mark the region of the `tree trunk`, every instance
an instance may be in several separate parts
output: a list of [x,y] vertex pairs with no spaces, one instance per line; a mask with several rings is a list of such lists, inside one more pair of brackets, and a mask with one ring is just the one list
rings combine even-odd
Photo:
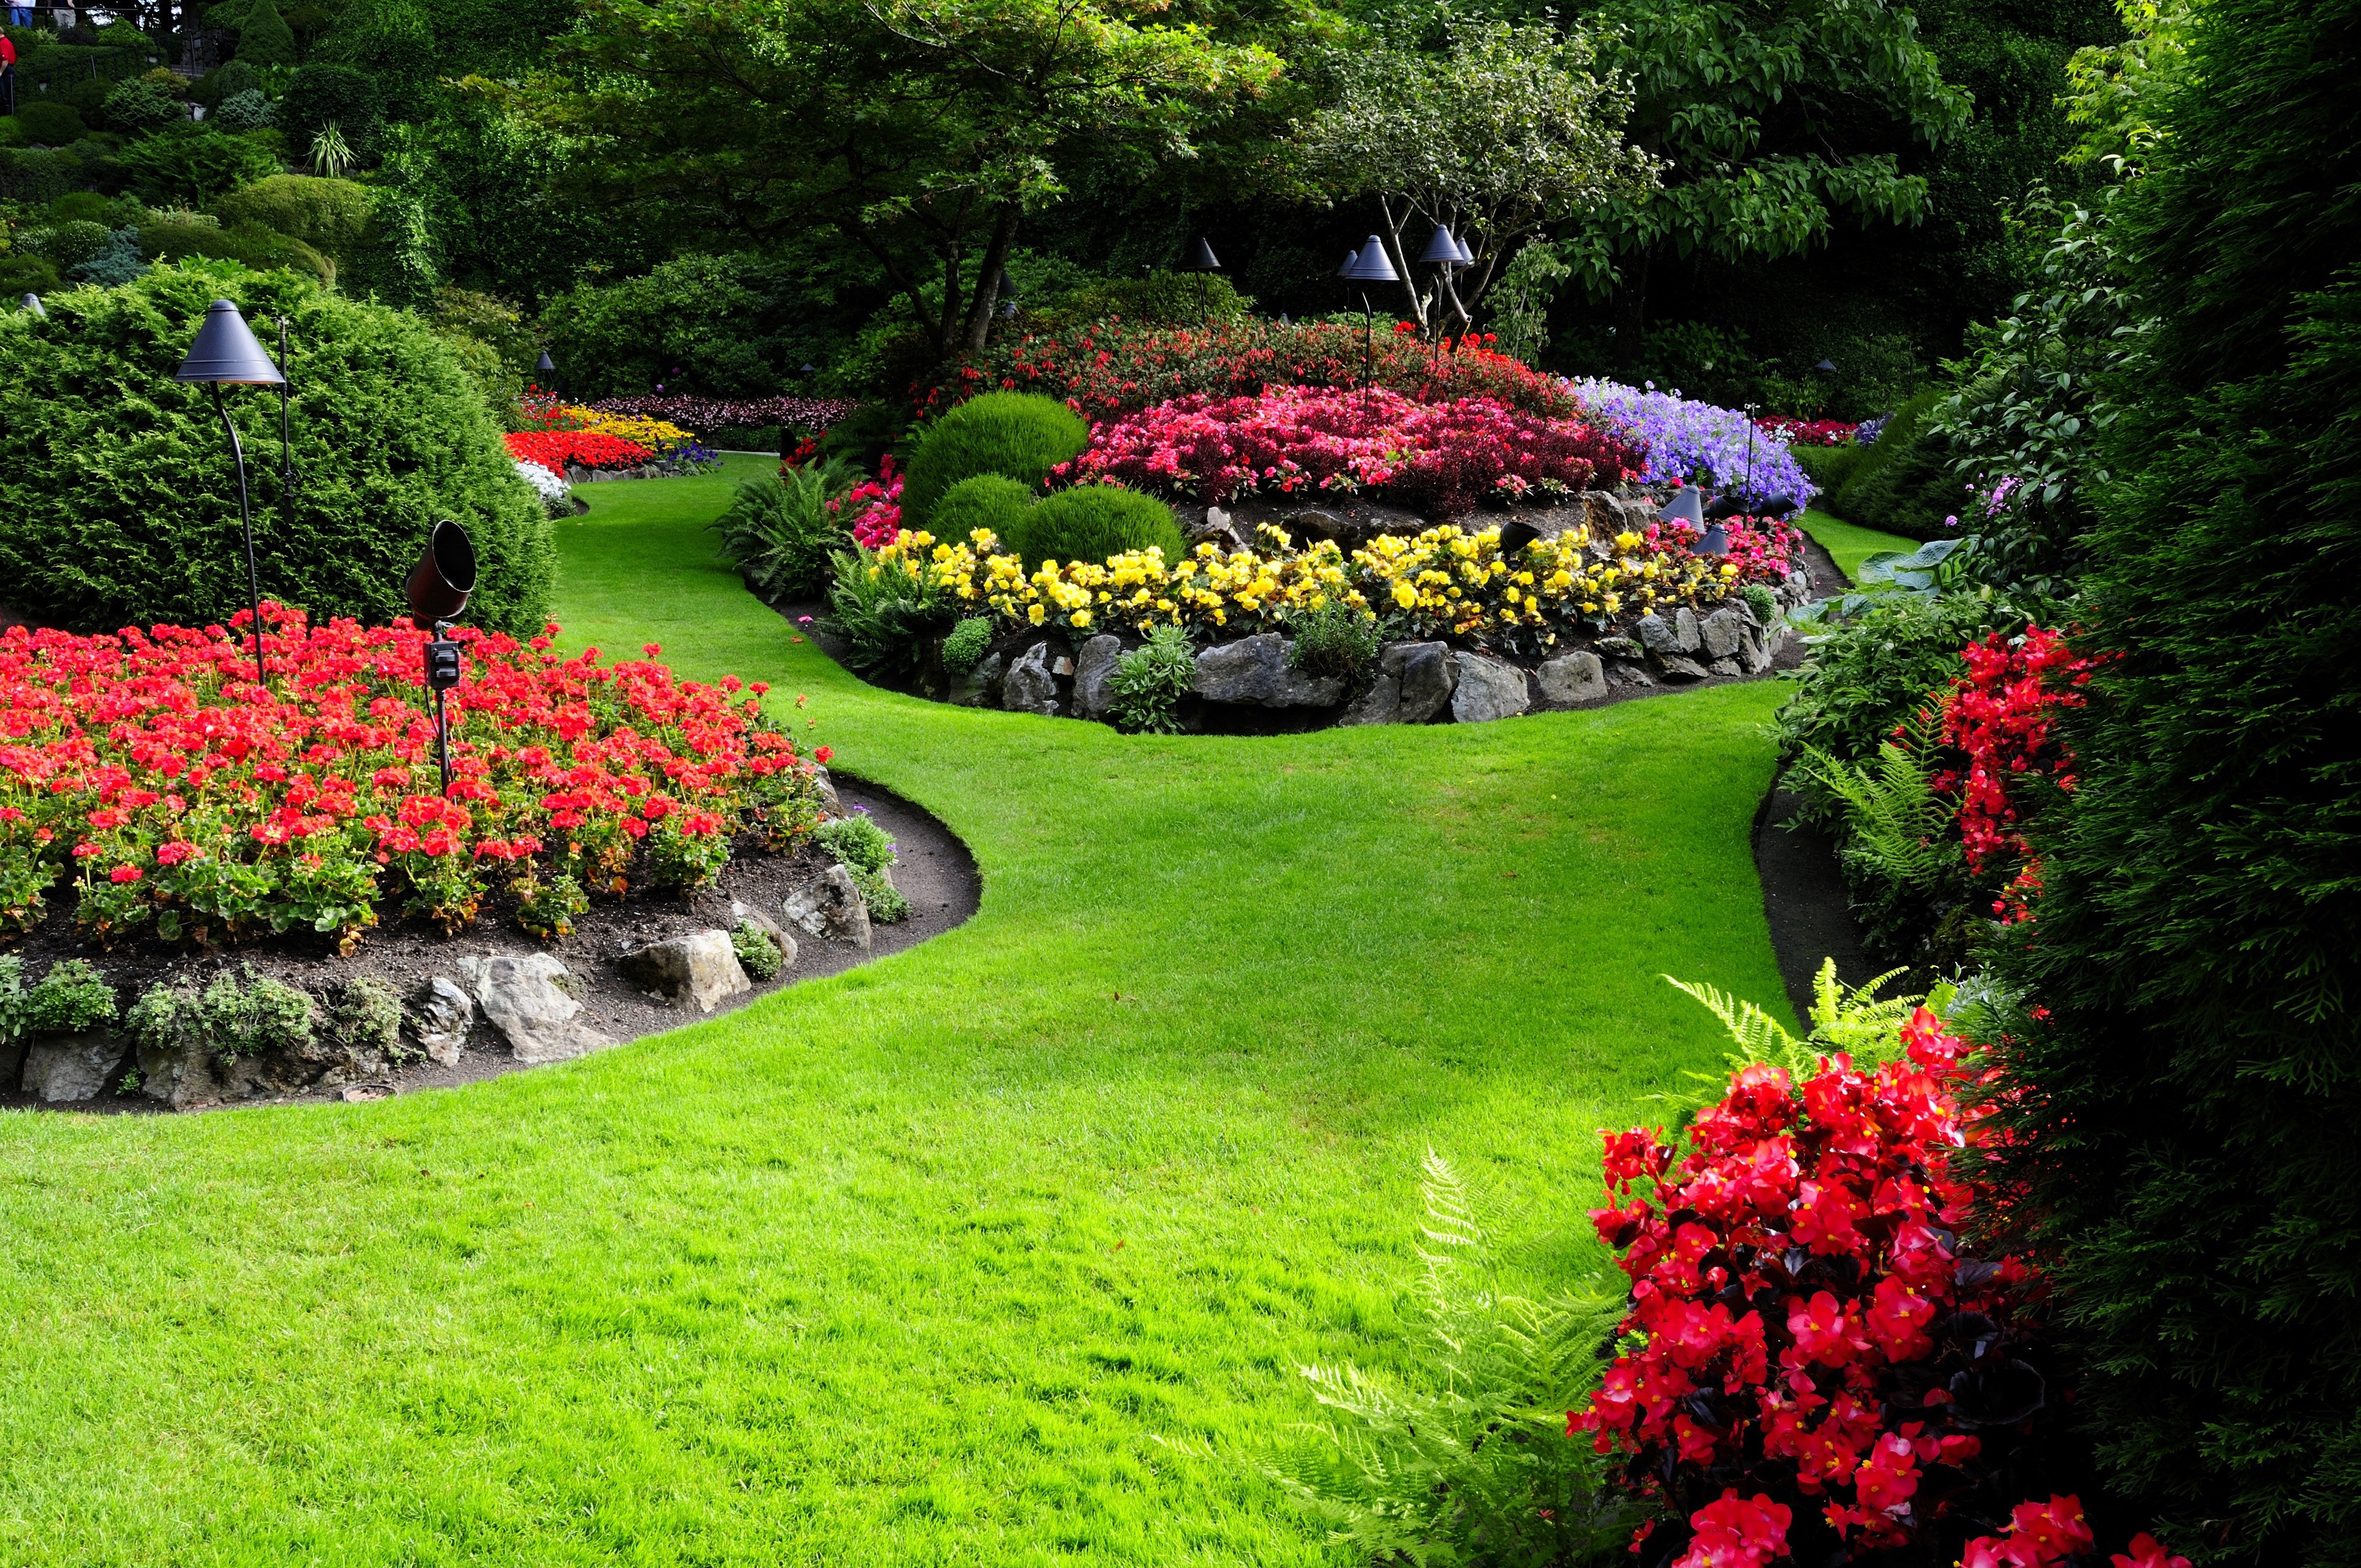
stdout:
[[1389,248],[1412,317],[1423,331],[1429,324],[1427,303],[1418,293],[1410,261],[1401,238],[1401,229],[1415,214],[1415,206],[1405,200],[1402,215],[1397,220],[1390,198],[1381,195],[1379,199],[1384,227],[1381,240]]
[[997,215],[984,252],[974,294],[968,312],[964,334],[964,351],[971,358],[982,356],[986,345],[992,313],[998,298],[997,282],[1012,247],[1021,214],[1016,203],[1005,203]]

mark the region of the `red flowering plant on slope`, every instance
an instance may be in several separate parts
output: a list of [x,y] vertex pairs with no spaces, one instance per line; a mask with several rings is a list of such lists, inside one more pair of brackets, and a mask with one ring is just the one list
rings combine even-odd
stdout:
[[1971,872],[1979,876],[2009,872],[2009,880],[1993,903],[1991,913],[2006,924],[2028,920],[2040,886],[2039,863],[2026,835],[2028,824],[2048,799],[2076,788],[2073,754],[2055,732],[2059,711],[2081,706],[2096,663],[2073,653],[2062,633],[2037,627],[2014,641],[1996,632],[1961,652],[1966,669],[1943,699],[1941,740],[1964,757],[1961,766],[1934,772],[1928,782],[1938,793],[1959,796],[1957,819]]
[[1464,514],[1487,499],[1509,501],[1613,485],[1634,465],[1634,455],[1618,440],[1577,421],[1529,414],[1486,397],[1422,403],[1391,391],[1283,386],[1233,399],[1194,394],[1098,424],[1086,451],[1055,473],[1070,482],[1115,481],[1222,502],[1245,495],[1385,494],[1444,517]]
[[854,515],[849,530],[856,542],[864,549],[876,550],[894,543],[900,534],[901,501],[905,476],[897,471],[895,456],[889,453],[882,458],[878,476],[824,503],[828,511],[834,516],[850,508]]
[[1769,415],[1759,418],[1756,422],[1759,427],[1790,445],[1839,446],[1852,441],[1859,427],[1856,422],[1835,420],[1808,420],[1795,416]]
[[163,627],[90,637],[13,628],[0,638],[0,927],[31,928],[59,879],[72,878],[82,931],[101,942],[148,930],[167,940],[203,943],[302,927],[351,949],[390,894],[449,932],[469,924],[493,882],[511,886],[526,928],[558,936],[588,892],[620,895],[635,878],[680,888],[712,881],[742,830],[785,849],[818,820],[815,767],[761,711],[762,685],[680,682],[653,655],[601,667],[595,651],[561,660],[542,636],[526,642],[460,627],[466,676],[448,698],[454,784],[442,794],[418,630],[335,620],[322,627],[266,602],[268,687],[255,683],[244,613],[228,630]]

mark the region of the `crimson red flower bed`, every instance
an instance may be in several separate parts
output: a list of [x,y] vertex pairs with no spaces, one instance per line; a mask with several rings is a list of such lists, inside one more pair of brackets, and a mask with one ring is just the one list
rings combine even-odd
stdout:
[[602,432],[554,430],[509,433],[503,436],[511,457],[532,463],[562,475],[568,466],[592,469],[615,469],[634,467],[651,461],[656,455],[646,446]]
[[601,667],[595,650],[560,660],[543,635],[525,641],[461,628],[466,679],[448,697],[454,786],[442,795],[419,630],[335,621],[314,627],[298,612],[265,603],[267,688],[253,680],[251,638],[223,628],[160,628],[88,637],[15,627],[0,637],[0,925],[31,930],[61,880],[75,886],[82,933],[103,943],[145,928],[168,940],[208,942],[304,927],[350,950],[390,899],[451,933],[471,923],[489,885],[503,882],[517,897],[519,924],[541,936],[563,934],[592,892],[617,895],[637,881],[686,890],[712,882],[741,831],[782,850],[807,833],[818,817],[818,763],[761,712],[762,684],[681,682],[653,655]]

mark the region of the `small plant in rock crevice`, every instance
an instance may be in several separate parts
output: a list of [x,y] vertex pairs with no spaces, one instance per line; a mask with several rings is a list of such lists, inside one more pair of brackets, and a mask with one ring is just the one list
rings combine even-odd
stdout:
[[968,674],[982,659],[992,639],[992,621],[986,617],[972,617],[959,622],[946,638],[941,652],[941,663],[946,673],[955,677]]
[[306,993],[245,965],[240,974],[225,970],[200,992],[193,983],[154,985],[141,995],[125,1016],[126,1029],[143,1049],[168,1054],[209,1055],[227,1066],[247,1057],[302,1051],[313,1045],[317,1020],[313,1002]]
[[1388,628],[1337,599],[1323,599],[1295,611],[1290,618],[1290,630],[1295,634],[1290,662],[1309,674],[1356,681],[1375,663]]
[[114,990],[85,959],[69,959],[53,964],[38,983],[28,987],[23,983],[23,959],[16,955],[0,955],[0,1042],[29,1035],[74,1034],[115,1018],[116,1003]]
[[862,898],[873,923],[888,925],[898,923],[907,918],[912,909],[908,901],[890,882],[882,869],[873,871],[848,865],[847,870]]
[[1142,645],[1121,655],[1110,681],[1112,696],[1111,715],[1119,729],[1135,733],[1175,734],[1180,729],[1175,715],[1179,701],[1194,687],[1195,662],[1193,647],[1184,628],[1162,625],[1150,630]]
[[879,872],[895,862],[895,843],[868,817],[857,814],[831,819],[814,830],[814,839],[822,849],[851,869]]
[[757,981],[766,981],[775,977],[782,966],[783,955],[780,948],[763,928],[749,918],[741,921],[729,933],[732,950],[750,977]]
[[357,1056],[377,1056],[397,1062],[412,1054],[401,1039],[402,1011],[399,998],[389,983],[372,975],[352,978],[337,987],[326,1008],[325,1028],[329,1037]]

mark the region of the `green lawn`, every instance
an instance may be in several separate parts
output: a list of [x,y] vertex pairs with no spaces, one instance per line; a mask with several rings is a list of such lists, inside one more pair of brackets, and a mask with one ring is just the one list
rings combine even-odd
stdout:
[[1914,552],[1918,546],[1918,541],[1850,523],[1824,512],[1807,509],[1801,521],[1806,531],[1826,549],[1848,579],[1857,582],[1859,564],[1869,555],[1883,551]]
[[700,530],[728,492],[719,478],[595,487],[590,515],[563,525],[559,618],[603,648],[656,641],[688,674],[764,676],[808,707],[843,767],[925,802],[972,844],[986,877],[983,911],[965,927],[873,966],[785,992],[739,1014],[562,1066],[384,1102],[148,1118],[0,1113],[0,1299],[10,1333],[0,1394],[0,1563],[278,1564],[1312,1563],[1335,1558],[1253,1462],[1313,1410],[1292,1368],[1314,1357],[1401,1365],[1419,1154],[1432,1145],[1510,1203],[1510,1268],[1532,1287],[1599,1264],[1578,1211],[1596,1196],[1596,1128],[1652,1115],[1645,1096],[1721,1058],[1716,1029],[1657,973],[1705,978],[1785,1013],[1747,843],[1771,772],[1775,683],[1731,686],[1478,728],[1359,729],[1279,739],[1128,739],[1094,725],[935,707],[864,688],[743,594]]

